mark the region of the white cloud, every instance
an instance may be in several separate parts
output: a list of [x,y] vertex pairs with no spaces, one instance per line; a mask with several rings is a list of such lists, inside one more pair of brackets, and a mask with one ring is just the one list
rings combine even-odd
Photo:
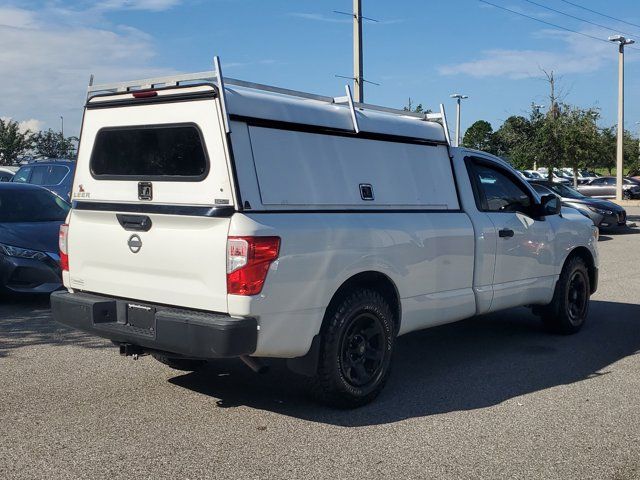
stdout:
[[[77,22],[78,16],[88,16],[86,11],[77,10],[45,9],[32,10],[11,8],[0,10],[0,63],[2,70],[0,77],[0,116],[10,116],[17,120],[34,119],[29,121],[32,126],[58,128],[60,115],[65,116],[65,132],[77,135],[89,77],[93,72],[97,83],[147,77],[174,73],[170,70],[155,65],[156,55],[153,39],[148,35],[136,29],[124,26],[109,28],[92,26],[83,22]],[[169,4],[168,0],[125,2],[149,8]],[[101,24],[107,23],[98,18]]]
[[562,48],[552,50],[524,49],[492,49],[481,52],[480,58],[457,64],[444,65],[437,68],[441,75],[467,75],[478,78],[495,77],[505,77],[513,79],[520,79],[540,76],[541,68],[555,71],[560,74],[589,73],[596,71],[605,64],[615,59],[610,45],[574,34],[569,34],[555,30],[544,30],[533,35],[538,38],[554,38],[566,45]]
[[[35,132],[42,130],[42,121],[34,119],[30,119],[28,120],[18,122],[18,128],[21,133],[28,131]],[[7,122],[13,120],[11,117],[0,117],[0,120]]]
[[19,28],[32,28],[35,24],[34,15],[29,11],[17,8],[9,7],[0,7],[0,26]]
[[43,129],[43,122],[39,120],[35,119],[30,119],[19,122],[19,128],[21,132],[32,131],[30,132],[35,132],[39,131]]

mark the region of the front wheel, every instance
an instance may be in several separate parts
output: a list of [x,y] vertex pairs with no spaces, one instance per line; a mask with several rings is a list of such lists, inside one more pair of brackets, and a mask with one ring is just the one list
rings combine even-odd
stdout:
[[541,315],[543,322],[548,329],[556,333],[571,334],[578,332],[584,324],[588,314],[591,291],[588,269],[583,259],[576,256],[568,260],[564,267],[556,286],[552,302],[541,310]]
[[395,339],[395,332],[393,315],[388,304],[378,292],[367,289],[358,289],[347,296],[329,313],[323,329],[318,371],[312,382],[312,388],[316,397],[322,402],[338,408],[355,408],[371,402],[382,390],[390,372],[391,357]]

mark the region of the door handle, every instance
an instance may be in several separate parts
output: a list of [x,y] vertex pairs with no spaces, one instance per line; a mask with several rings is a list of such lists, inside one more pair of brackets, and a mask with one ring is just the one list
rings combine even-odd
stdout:
[[514,231],[510,229],[506,228],[499,230],[499,237],[504,238],[513,237],[514,235]]
[[150,230],[152,226],[152,220],[147,216],[130,215],[116,214],[117,218],[120,224],[125,230],[130,231],[142,231],[146,232]]

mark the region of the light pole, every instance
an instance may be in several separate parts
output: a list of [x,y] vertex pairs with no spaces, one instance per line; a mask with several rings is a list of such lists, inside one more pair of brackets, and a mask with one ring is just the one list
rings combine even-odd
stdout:
[[457,93],[450,95],[450,97],[456,99],[457,103],[456,131],[455,146],[459,148],[460,142],[460,136],[461,114],[461,100],[469,98],[467,95]]
[[624,130],[624,49],[625,45],[630,45],[636,42],[621,35],[609,36],[608,41],[619,43],[619,78],[618,101],[618,116],[617,139],[616,174],[616,200],[622,200],[623,164],[623,152]]
[[61,122],[61,135],[64,140],[64,117],[62,116],[60,116]]

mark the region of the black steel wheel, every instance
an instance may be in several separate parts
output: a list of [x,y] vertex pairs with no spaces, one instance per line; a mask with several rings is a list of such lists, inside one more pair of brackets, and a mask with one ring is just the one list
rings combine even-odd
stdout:
[[373,382],[383,365],[385,349],[385,338],[383,325],[377,317],[367,312],[359,315],[352,319],[350,324],[347,328],[341,342],[340,368],[343,375],[350,384],[356,387],[361,387]]
[[391,357],[395,340],[395,327],[394,318],[388,303],[377,291],[366,289],[359,289],[345,296],[334,308],[327,312],[321,336],[320,354],[317,375],[312,379],[312,389],[317,399],[324,403],[339,408],[354,408],[370,402],[380,393],[388,377],[390,370]]
[[571,276],[567,290],[566,306],[568,319],[573,324],[581,324],[584,320],[586,311],[588,307],[589,297],[589,288],[588,277],[581,269],[576,269]]
[[578,256],[573,256],[566,261],[556,286],[552,302],[539,310],[543,321],[546,327],[553,332],[564,334],[573,334],[580,330],[584,324],[588,315],[591,290],[588,269],[584,260]]

